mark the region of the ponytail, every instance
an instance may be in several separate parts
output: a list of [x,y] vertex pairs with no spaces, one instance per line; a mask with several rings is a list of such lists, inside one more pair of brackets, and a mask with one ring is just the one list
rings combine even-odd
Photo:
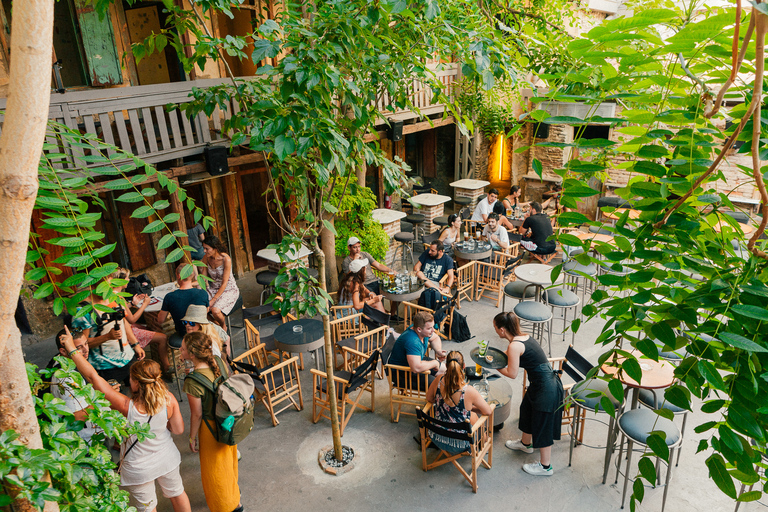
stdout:
[[212,340],[208,335],[201,331],[195,331],[185,335],[183,341],[187,351],[199,361],[206,362],[217,379],[221,375],[218,364],[212,352]]
[[458,351],[452,351],[448,353],[446,360],[446,371],[443,380],[446,387],[446,396],[451,396],[465,385],[464,368],[464,362],[463,355]]
[[523,335],[518,317],[511,311],[509,312],[503,312],[496,315],[493,320],[494,326],[500,329],[503,328],[513,337]]
[[132,365],[130,369],[130,376],[137,385],[137,394],[134,400],[143,404],[145,409],[145,413],[151,416],[158,414],[167,405],[168,399],[168,390],[162,378],[160,365],[155,361],[146,359],[137,362]]

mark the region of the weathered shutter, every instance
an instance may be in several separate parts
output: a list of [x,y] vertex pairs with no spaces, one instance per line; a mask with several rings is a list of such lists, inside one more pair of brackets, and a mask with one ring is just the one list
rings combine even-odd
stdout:
[[132,218],[131,214],[137,207],[137,203],[129,203],[117,202],[118,211],[125,241],[130,260],[130,271],[135,272],[148,268],[157,262],[155,248],[150,234],[142,233],[143,228],[148,224],[147,219],[143,218]]
[[92,86],[104,86],[121,84],[123,80],[120,63],[110,16],[106,14],[101,18],[92,5],[88,0],[74,0],[75,9],[88,73]]

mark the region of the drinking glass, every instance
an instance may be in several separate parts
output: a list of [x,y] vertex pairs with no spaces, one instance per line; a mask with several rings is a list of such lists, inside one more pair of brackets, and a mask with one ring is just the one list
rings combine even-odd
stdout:
[[512,214],[512,209],[511,207],[507,207],[506,209],[506,213],[507,217],[510,217]]
[[485,357],[487,349],[488,344],[488,340],[482,340],[477,342],[480,348],[479,353],[480,357]]
[[464,233],[464,241],[465,241],[469,239],[469,233],[470,232],[466,231]]
[[480,376],[482,372],[482,368],[481,365],[477,364],[476,363],[475,374],[476,376]]

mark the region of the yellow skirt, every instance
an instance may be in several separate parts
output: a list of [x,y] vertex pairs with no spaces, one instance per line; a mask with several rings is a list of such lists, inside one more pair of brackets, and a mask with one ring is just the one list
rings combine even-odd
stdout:
[[208,508],[212,512],[232,512],[240,504],[240,493],[238,483],[238,470],[237,447],[223,444],[216,441],[203,420],[199,432],[199,451],[202,483]]

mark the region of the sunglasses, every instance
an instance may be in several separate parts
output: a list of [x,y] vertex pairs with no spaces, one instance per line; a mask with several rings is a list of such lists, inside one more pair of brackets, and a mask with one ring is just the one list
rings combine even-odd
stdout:
[[186,326],[188,325],[189,326],[194,327],[198,324],[197,322],[189,321],[182,321],[182,324]]

